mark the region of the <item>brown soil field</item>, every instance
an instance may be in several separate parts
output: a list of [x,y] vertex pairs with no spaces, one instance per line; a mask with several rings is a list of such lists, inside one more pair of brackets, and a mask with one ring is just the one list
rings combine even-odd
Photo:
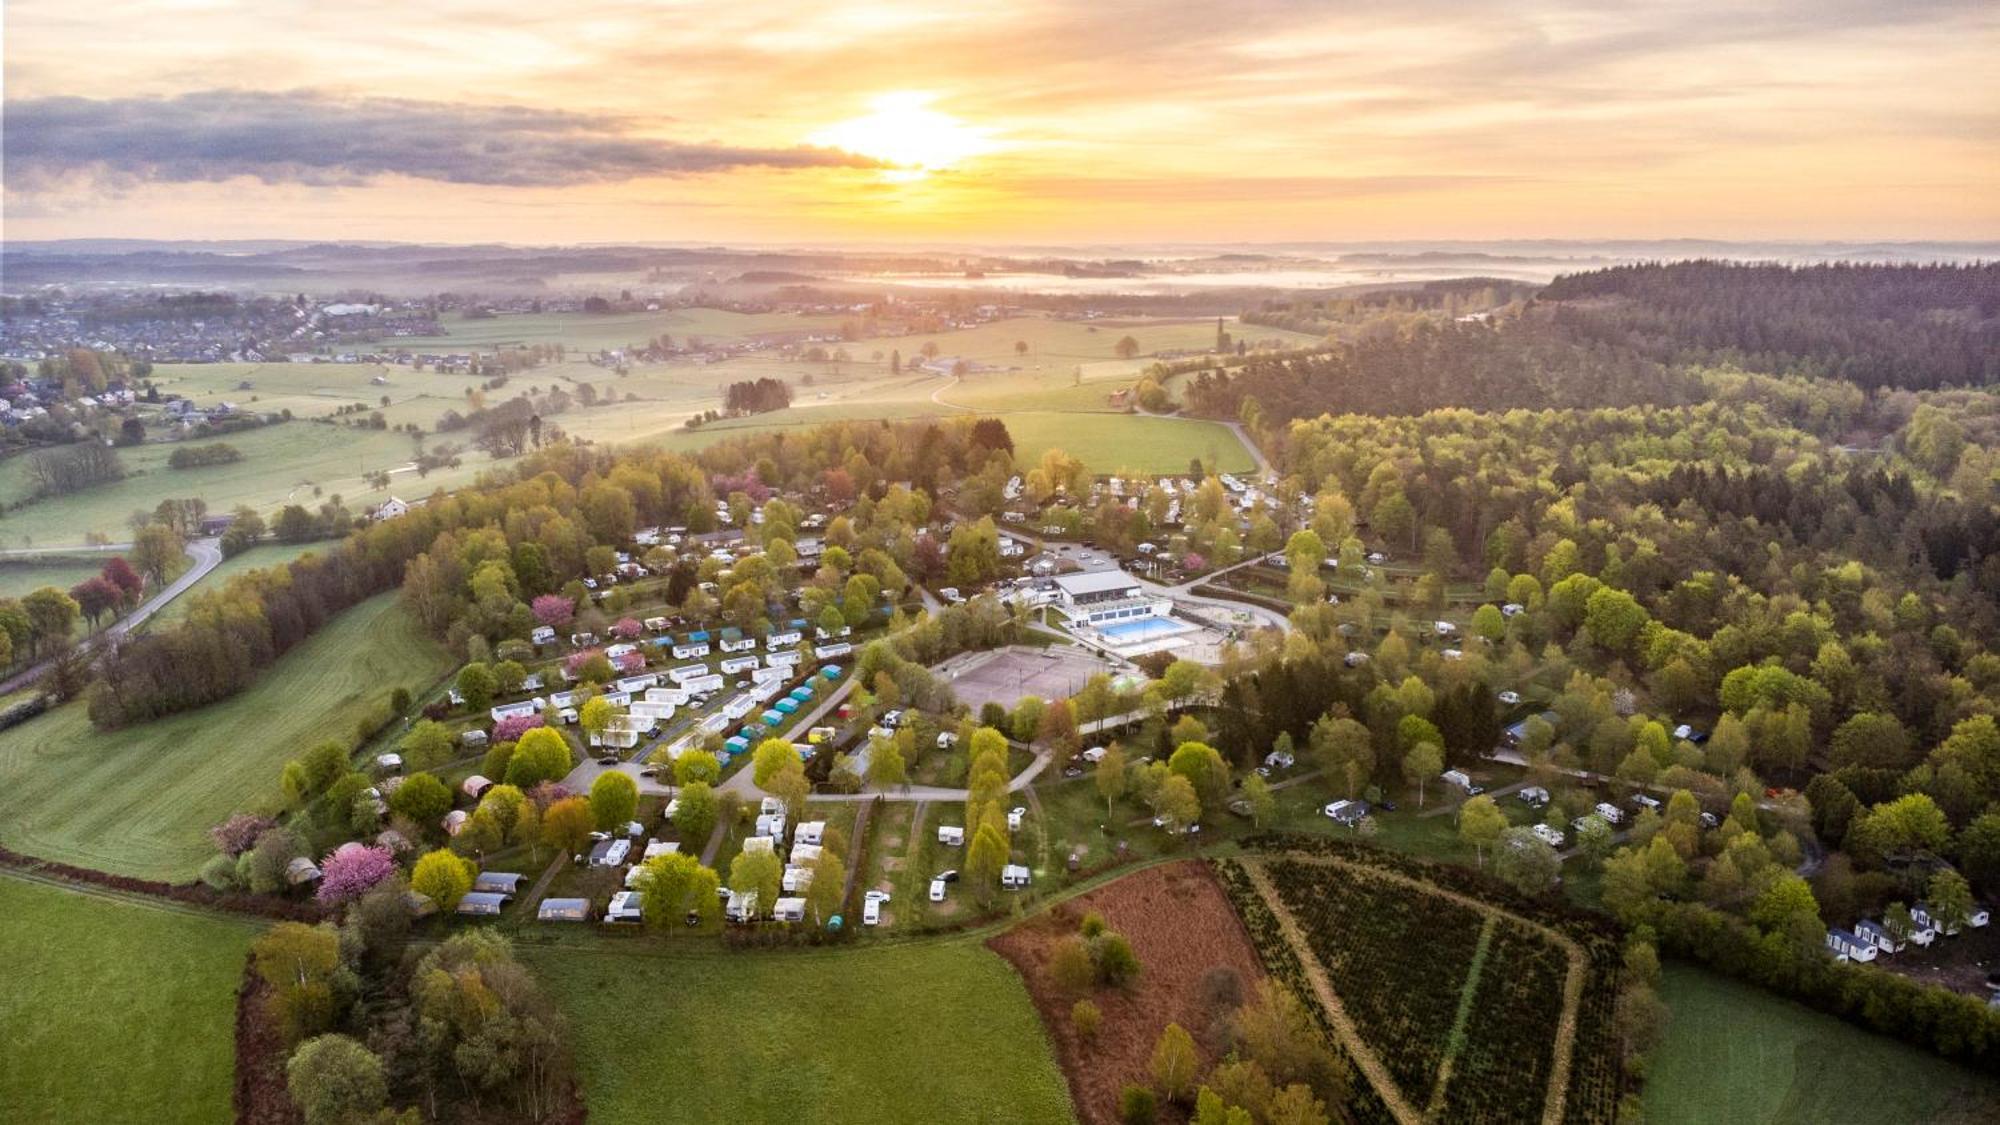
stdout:
[[[1147,868],[1063,903],[991,939],[987,944],[1020,972],[1055,1046],[1080,1119],[1087,1125],[1111,1125],[1118,1121],[1118,1096],[1127,1083],[1150,1084],[1149,1062],[1158,1038],[1168,1023],[1178,1023],[1193,1035],[1203,1055],[1203,1071],[1219,1057],[1227,1014],[1253,995],[1264,974],[1248,935],[1205,862],[1191,860]],[[1093,910],[1102,915],[1111,929],[1126,936],[1143,968],[1130,989],[1100,988],[1091,997],[1103,1013],[1095,1042],[1082,1043],[1072,1027],[1071,1010],[1077,996],[1058,989],[1046,969],[1048,958],[1059,939],[1076,931],[1084,915]]]

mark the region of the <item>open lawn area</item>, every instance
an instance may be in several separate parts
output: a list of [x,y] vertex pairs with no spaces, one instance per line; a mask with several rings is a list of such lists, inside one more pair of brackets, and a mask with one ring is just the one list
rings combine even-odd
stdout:
[[560,343],[571,349],[594,351],[642,343],[662,335],[671,335],[680,343],[691,337],[717,342],[743,339],[769,333],[820,332],[839,328],[840,318],[823,316],[799,316],[786,313],[742,313],[719,309],[689,308],[650,312],[595,314],[577,312],[508,314],[487,319],[465,319],[447,316],[439,322],[444,335],[426,338],[400,338],[384,342],[383,347],[411,351],[463,351],[519,344]]
[[670,955],[524,948],[524,954],[570,1014],[577,1060],[593,1125],[648,1122],[922,1123],[1074,1120],[1065,1086],[1028,995],[1007,963],[975,942],[958,940],[900,946],[760,954],[729,953]]
[[142,878],[186,881],[213,852],[205,831],[236,810],[266,808],[276,802],[283,763],[319,740],[350,737],[364,709],[382,702],[397,685],[421,691],[451,667],[444,651],[421,633],[390,593],[353,608],[286,656],[249,690],[212,706],[125,730],[99,733],[79,702],[0,733],[0,843],[30,855]]
[[2000,1120],[2000,1084],[1926,1053],[1742,983],[1690,966],[1673,964],[1666,969],[1662,993],[1673,1014],[1664,1040],[1650,1058],[1644,1101],[1647,1120],[1661,1124],[1731,1122],[1747,1125],[1880,1125],[1887,1122],[1967,1122]]
[[6,964],[7,984],[0,991],[0,1035],[7,1041],[0,1062],[0,1118],[26,1125],[78,1122],[210,1125],[231,1119],[235,994],[255,925],[101,894],[67,890],[0,875],[0,963]]
[[[0,540],[8,546],[80,545],[88,532],[100,532],[116,543],[129,539],[128,517],[136,510],[152,511],[164,498],[200,498],[213,513],[224,513],[245,503],[268,515],[287,502],[313,508],[330,496],[341,495],[353,511],[387,498],[390,493],[370,491],[363,477],[375,470],[393,471],[411,462],[416,445],[406,434],[296,421],[266,426],[219,439],[241,451],[243,459],[235,463],[182,470],[169,469],[167,462],[178,443],[152,444],[118,451],[128,476],[60,498],[38,501],[9,513],[0,524]],[[442,470],[420,480],[414,472],[397,474],[391,488],[410,498],[465,484],[493,462],[483,454],[472,451],[458,470]],[[0,461],[0,502],[15,502],[32,494],[25,458]]]

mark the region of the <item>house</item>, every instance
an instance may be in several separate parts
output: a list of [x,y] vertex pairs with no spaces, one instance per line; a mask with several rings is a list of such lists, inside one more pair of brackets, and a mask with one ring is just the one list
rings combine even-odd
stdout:
[[510,872],[482,872],[476,876],[472,889],[481,892],[496,892],[510,895],[517,894],[520,885],[525,878],[522,874]]
[[1904,943],[1900,941],[1883,925],[1871,919],[1861,919],[1854,927],[1855,935],[1881,952],[1891,954],[1899,952],[1904,948]]
[[1875,960],[1877,952],[1876,948],[1849,931],[1832,927],[1827,931],[1826,945],[1837,961],[1865,963]]
[[409,510],[408,503],[396,497],[392,496],[375,508],[371,515],[374,521],[383,521],[405,515]]
[[1058,598],[1057,605],[1071,627],[1100,627],[1148,617],[1165,617],[1170,614],[1172,602],[1166,599],[1145,596],[1140,581],[1121,569],[1064,575],[1054,579]]
[[285,869],[286,884],[294,887],[318,881],[322,875],[320,868],[306,857],[301,856],[290,859]]
[[606,909],[602,919],[606,924],[635,924],[643,921],[642,895],[635,891],[628,890],[618,892],[613,895]]
[[466,894],[460,899],[455,912],[460,915],[469,916],[498,916],[514,896],[498,892],[482,892],[474,891]]
[[1020,888],[1028,886],[1031,881],[1031,872],[1029,868],[1023,865],[1010,864],[1004,866],[1001,875],[1001,886],[1008,888]]
[[591,905],[589,900],[581,898],[546,898],[540,903],[537,913],[537,920],[545,922],[556,921],[588,921],[591,915]]
[[940,825],[937,831],[937,839],[940,844],[952,847],[962,846],[964,842],[964,830],[962,826]]

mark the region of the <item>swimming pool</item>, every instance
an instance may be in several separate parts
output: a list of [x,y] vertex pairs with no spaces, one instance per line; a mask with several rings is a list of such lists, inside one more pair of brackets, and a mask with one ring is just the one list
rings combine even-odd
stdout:
[[1106,637],[1119,643],[1131,643],[1181,632],[1188,628],[1187,624],[1163,617],[1153,616],[1099,626],[1099,631]]

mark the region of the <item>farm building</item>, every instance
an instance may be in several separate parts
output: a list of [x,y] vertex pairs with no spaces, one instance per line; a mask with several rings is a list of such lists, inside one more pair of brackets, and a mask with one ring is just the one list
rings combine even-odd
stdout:
[[473,916],[497,916],[512,898],[512,895],[498,892],[475,892],[468,893],[460,899],[455,912],[460,915]]
[[540,903],[537,913],[537,921],[566,921],[577,922],[590,920],[591,912],[590,900],[579,898],[547,898]]

